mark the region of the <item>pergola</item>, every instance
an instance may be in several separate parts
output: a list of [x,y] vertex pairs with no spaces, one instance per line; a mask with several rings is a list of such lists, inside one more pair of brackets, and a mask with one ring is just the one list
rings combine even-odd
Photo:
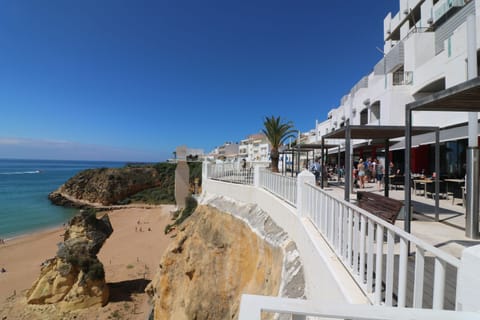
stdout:
[[[480,76],[468,81],[436,93],[417,101],[410,103],[406,105],[405,148],[405,169],[410,168],[410,150],[412,142],[413,129],[412,124],[413,122],[412,111],[430,111],[463,112],[476,113],[480,112]],[[466,185],[467,189],[466,200],[466,236],[476,239],[479,237],[478,231],[479,227],[479,151],[477,142],[473,146],[469,143],[467,154],[467,174]],[[407,190],[407,182],[410,187],[410,180],[405,179],[405,201],[407,205],[406,209],[405,226],[406,231],[410,233],[410,223],[411,213],[410,207],[411,199],[410,194]],[[478,124],[476,120],[474,127],[469,121],[469,142],[478,139]]]
[[[352,173],[352,148],[351,139],[373,139],[373,141],[383,141],[385,148],[385,169],[387,170],[390,161],[389,154],[390,139],[405,137],[405,126],[399,126],[364,125],[350,125],[347,119],[347,125],[337,130],[327,134],[322,137],[322,145],[326,139],[345,139],[345,182],[344,197],[345,201],[350,201],[350,193],[352,189],[352,183],[351,179]],[[439,172],[439,127],[411,127],[412,135],[418,135],[432,132],[436,132],[436,171]],[[385,182],[384,194],[387,198],[389,195],[388,173],[387,171]],[[405,171],[405,179],[410,181],[410,169]],[[437,195],[436,200],[436,216],[438,216],[439,200]],[[410,192],[410,182],[407,190],[407,184],[405,184],[405,192]],[[437,174],[436,191],[438,193],[438,176]]]
[[[312,159],[315,159],[315,150],[321,150],[321,156],[323,160],[323,150],[326,149],[330,148],[337,147],[337,145],[324,145],[316,143],[312,143],[314,144],[302,144],[296,145],[282,151],[281,153],[286,154],[292,154],[292,160],[295,159],[295,154],[300,155],[298,154],[305,153],[307,154],[307,163],[309,159],[308,155],[311,151],[312,153]],[[300,171],[300,164],[298,160],[297,163],[297,171]],[[293,169],[294,163],[292,163],[292,176],[293,174]]]

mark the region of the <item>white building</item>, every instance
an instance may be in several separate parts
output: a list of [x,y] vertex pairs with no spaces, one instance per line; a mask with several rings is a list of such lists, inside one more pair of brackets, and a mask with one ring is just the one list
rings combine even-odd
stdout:
[[220,146],[215,148],[209,155],[209,158],[223,160],[233,160],[237,158],[239,154],[239,143],[235,142],[225,142],[224,144]]
[[240,142],[239,151],[239,157],[246,160],[250,162],[253,161],[269,161],[270,153],[270,144],[266,136],[262,133],[258,133],[250,135],[245,139]]
[[[467,80],[467,30],[466,21],[468,16],[475,15],[476,23],[476,39],[477,54],[480,47],[480,0],[399,0],[399,11],[394,16],[390,13],[384,18],[384,57],[374,66],[371,73],[361,78],[358,82],[341,100],[339,106],[328,113],[328,119],[318,124],[315,130],[320,136],[344,126],[347,120],[353,125],[405,125],[405,105],[431,94],[451,87]],[[460,144],[447,148],[455,148],[456,153],[462,153],[466,145],[466,130],[445,129],[452,126],[466,126],[468,114],[459,112],[416,112],[413,118],[413,126],[437,126],[442,128],[441,141],[455,141]],[[419,157],[428,162],[428,148],[420,152]],[[460,176],[465,173],[460,171],[454,173]],[[427,137],[425,143],[434,141]],[[462,155],[458,155],[459,162]],[[412,163],[414,167],[419,164]]]

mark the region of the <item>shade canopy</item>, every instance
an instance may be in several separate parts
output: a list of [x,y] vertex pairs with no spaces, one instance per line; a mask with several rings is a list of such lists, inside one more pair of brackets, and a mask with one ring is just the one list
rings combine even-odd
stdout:
[[[350,139],[392,139],[406,136],[405,135],[405,126],[392,126],[370,125],[350,125]],[[330,133],[326,134],[321,138],[325,139],[345,139],[346,135],[347,127],[343,127]],[[412,127],[412,135],[417,135],[426,133],[433,132],[438,128],[436,127]]]
[[463,112],[480,112],[480,77],[478,77],[441,91],[411,103],[407,104],[407,109],[414,111],[440,111]]

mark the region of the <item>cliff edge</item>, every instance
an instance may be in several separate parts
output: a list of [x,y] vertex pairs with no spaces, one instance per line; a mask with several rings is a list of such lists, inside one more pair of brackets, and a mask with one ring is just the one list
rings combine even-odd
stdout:
[[192,216],[181,226],[176,238],[162,258],[158,272],[146,290],[153,297],[154,309],[154,319],[173,319],[177,320],[188,319],[237,319],[240,300],[242,293],[277,296],[284,296],[299,298],[304,297],[304,287],[303,270],[296,247],[285,232],[276,226],[266,213],[253,206],[242,206],[224,199],[215,199],[207,205],[200,205]]

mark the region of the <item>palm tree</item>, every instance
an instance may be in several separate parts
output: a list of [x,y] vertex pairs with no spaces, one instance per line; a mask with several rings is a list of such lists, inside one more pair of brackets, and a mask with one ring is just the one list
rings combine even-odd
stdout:
[[293,136],[295,132],[293,123],[290,121],[283,123],[280,117],[270,116],[272,117],[265,117],[264,123],[264,127],[263,132],[269,141],[271,145],[270,158],[271,156],[271,168],[272,172],[279,172],[278,168],[279,156],[279,148],[285,141],[287,139]]

